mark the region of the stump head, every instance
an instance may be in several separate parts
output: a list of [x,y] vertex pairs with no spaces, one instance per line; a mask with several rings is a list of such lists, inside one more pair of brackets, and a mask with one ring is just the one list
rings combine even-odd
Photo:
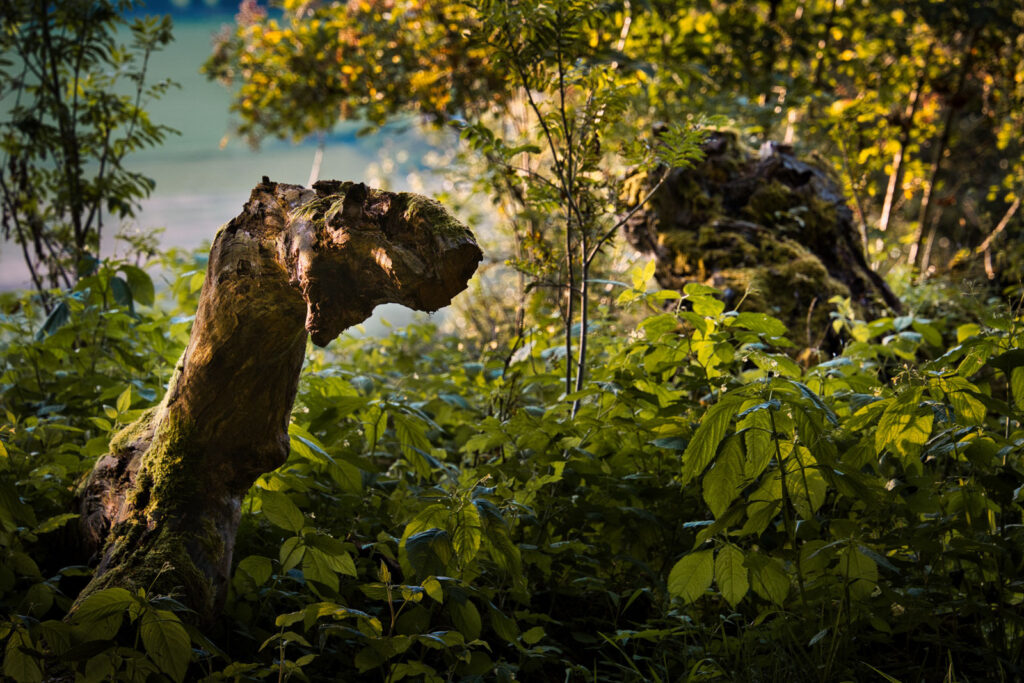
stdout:
[[[483,256],[470,230],[455,219],[440,203],[417,194],[387,192],[348,182],[322,181],[314,185],[315,194],[302,192],[303,203],[290,207],[284,239],[286,268],[308,304],[305,326],[316,345],[324,346],[347,328],[366,320],[378,304],[393,302],[427,312],[437,311],[464,289]],[[277,185],[279,196],[282,189],[293,186]]]

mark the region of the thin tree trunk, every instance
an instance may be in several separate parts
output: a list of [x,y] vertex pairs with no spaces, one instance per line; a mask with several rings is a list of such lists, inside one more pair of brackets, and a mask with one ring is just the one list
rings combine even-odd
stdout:
[[[974,34],[973,31],[967,38],[964,52],[964,56],[953,93],[944,113],[942,128],[940,136],[935,148],[919,212],[918,223],[912,240],[908,257],[908,264],[912,267],[918,266],[918,258],[922,251],[926,228],[930,215],[933,195],[944,154],[948,148],[956,107],[952,100],[957,96],[962,93],[971,64],[971,48],[973,44]],[[922,271],[921,275],[922,279],[925,275]]]
[[923,73],[919,78],[910,96],[910,100],[904,114],[904,119],[901,123],[902,129],[897,150],[894,154],[892,164],[892,170],[890,175],[879,221],[879,230],[883,232],[887,230],[891,215],[896,192],[902,176],[902,165],[905,152],[910,140],[910,135],[913,128],[913,119],[916,113],[923,83]]
[[977,249],[975,253],[984,254],[984,265],[987,276],[989,280],[994,280],[996,275],[991,262],[991,246],[996,237],[1003,232],[1021,205],[1021,196],[1018,194],[997,225]]
[[394,301],[420,310],[435,311],[464,289],[482,256],[470,232],[434,201],[409,193],[395,194],[337,181],[319,182],[313,190],[263,180],[242,211],[215,237],[191,338],[175,370],[162,402],[112,439],[109,454],[100,459],[83,488],[81,509],[84,538],[100,557],[95,576],[78,600],[104,586],[140,587],[176,596],[206,621],[216,614],[226,593],[242,498],[259,475],[283,464],[290,450],[287,430],[308,337],[322,347],[348,327],[367,319],[377,304]]

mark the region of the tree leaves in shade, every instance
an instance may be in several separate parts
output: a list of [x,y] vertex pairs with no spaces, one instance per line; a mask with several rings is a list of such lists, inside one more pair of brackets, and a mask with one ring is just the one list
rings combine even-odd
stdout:
[[767,557],[763,555],[752,554],[747,557],[746,563],[750,569],[751,585],[755,592],[761,597],[779,606],[783,605],[789,593],[790,587],[790,581],[785,569],[782,564],[777,558]]
[[147,609],[143,614],[141,620],[140,633],[147,655],[158,665],[163,672],[179,683],[184,680],[191,654],[190,640],[188,634],[176,615],[166,610]]
[[683,455],[682,481],[684,485],[690,481],[704,470],[714,457],[718,447],[725,435],[733,417],[737,412],[743,400],[739,397],[727,395],[723,397],[707,411]]
[[260,492],[263,513],[270,522],[288,531],[297,532],[301,531],[305,523],[303,514],[286,493],[264,489]]
[[730,543],[720,549],[715,561],[714,574],[715,581],[723,597],[734,608],[743,598],[749,590],[748,570],[744,563],[744,554],[740,549]]
[[713,551],[707,550],[688,554],[678,561],[671,569],[668,580],[668,590],[671,595],[678,597],[689,603],[694,602],[706,592],[711,585],[714,573],[715,564]]

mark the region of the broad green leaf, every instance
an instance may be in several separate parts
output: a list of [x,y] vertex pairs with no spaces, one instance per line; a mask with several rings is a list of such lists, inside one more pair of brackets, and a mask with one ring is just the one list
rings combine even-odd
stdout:
[[454,515],[455,528],[451,533],[453,547],[463,566],[469,563],[475,556],[480,548],[482,536],[482,526],[478,508],[469,501]]
[[847,583],[851,597],[859,599],[867,598],[873,592],[878,580],[878,571],[876,563],[869,557],[852,547],[847,547],[840,555],[836,571]]
[[35,339],[39,342],[55,333],[70,320],[71,311],[66,301],[60,301],[49,314],[36,334]]
[[770,417],[766,411],[753,411],[737,423],[737,430],[744,430],[743,434],[746,450],[745,458],[743,462],[744,476],[749,481],[756,480],[767,467],[771,460],[775,455],[775,450],[771,436],[771,426]]
[[427,595],[435,601],[443,604],[444,600],[443,590],[440,581],[435,577],[431,576],[424,580],[421,585],[424,589]]
[[303,514],[287,494],[282,492],[265,489],[260,489],[260,495],[262,503],[261,510],[269,521],[279,527],[289,531],[298,532],[305,526],[305,520]]
[[762,313],[742,312],[735,315],[734,324],[739,325],[756,333],[772,336],[784,336],[788,331],[782,322],[775,318]]
[[728,438],[721,448],[721,452],[708,472],[704,476],[702,484],[703,499],[717,520],[722,516],[736,497],[745,480],[743,469],[743,453],[739,437],[734,436]]
[[335,591],[339,589],[339,580],[327,555],[321,550],[315,547],[307,546],[302,563],[304,577],[325,585]]
[[725,394],[720,401],[709,408],[683,454],[682,484],[686,484],[703,471],[712,460],[730,425],[732,419],[742,402],[741,398]]
[[481,617],[477,608],[472,601],[467,598],[462,601],[451,600],[447,603],[447,607],[452,618],[453,623],[459,632],[461,632],[467,641],[477,640],[480,636],[482,624]]
[[407,563],[409,567],[402,566],[409,576],[416,575],[420,576],[429,575],[450,575],[449,567],[455,555],[450,536],[447,531],[437,528],[432,528],[409,536],[400,543],[400,559]]
[[116,408],[119,413],[125,413],[131,408],[131,386],[128,386],[118,397],[116,401]]
[[786,464],[787,481],[791,502],[801,517],[807,520],[812,520],[815,514],[824,502],[827,495],[828,487],[810,450],[802,444],[797,444],[793,451],[797,457],[787,459]]
[[670,571],[667,588],[670,594],[691,604],[706,593],[712,582],[714,570],[714,554],[712,550],[705,550],[688,554],[679,560]]
[[306,551],[306,547],[299,536],[295,536],[287,539],[281,544],[279,551],[279,561],[282,566],[282,572],[287,572],[299,564],[302,560]]
[[256,586],[261,586],[269,580],[272,574],[272,561],[268,558],[262,556],[250,555],[239,562],[237,570],[245,573],[255,582]]
[[521,636],[522,641],[527,645],[531,646],[537,643],[546,635],[545,630],[542,626],[535,626],[524,632]]
[[748,570],[744,564],[744,553],[734,545],[728,544],[719,550],[715,563],[715,582],[726,601],[734,608],[743,598],[749,590]]
[[46,519],[34,529],[34,533],[39,534],[55,531],[65,526],[67,522],[76,519],[80,516],[78,513],[65,513]]
[[11,635],[6,644],[4,655],[3,672],[10,680],[19,683],[39,683],[42,679],[42,671],[38,661],[30,652],[35,649],[27,631],[19,627]]
[[746,564],[750,570],[751,586],[758,595],[780,606],[786,601],[790,588],[790,581],[780,561],[776,559],[755,554],[747,555]]
[[1018,410],[1024,410],[1024,367],[1015,367],[1010,374],[1010,384],[1014,402]]
[[114,302],[119,306],[128,309],[129,312],[134,312],[134,302],[131,289],[126,280],[117,276],[115,276],[109,279],[110,292]]
[[499,610],[494,605],[489,605],[490,622],[492,627],[496,634],[504,640],[510,643],[515,643],[518,639],[520,635],[520,631],[516,621]]
[[880,452],[887,448],[901,457],[905,467],[910,466],[910,461],[918,455],[930,436],[934,417],[930,409],[918,407],[922,393],[921,387],[905,391],[889,404],[879,421],[875,436],[875,447]]
[[73,614],[76,623],[99,621],[117,615],[121,615],[132,603],[133,599],[131,594],[123,588],[115,587],[100,590],[88,595],[79,605]]
[[150,276],[143,270],[136,266],[125,264],[118,268],[124,275],[133,297],[137,301],[141,304],[149,306],[153,305],[155,297],[154,285]]
[[967,425],[979,425],[984,422],[987,412],[986,405],[973,394],[978,393],[978,388],[962,377],[955,375],[951,376],[942,376],[931,380],[930,385],[946,395],[955,412],[958,421]]
[[689,297],[692,309],[696,314],[712,318],[716,318],[724,311],[725,305],[721,300],[713,296],[707,295],[698,295]]
[[389,411],[404,456],[413,468],[417,475],[425,479],[429,478],[431,474],[431,466],[428,460],[423,456],[423,452],[430,452],[431,445],[425,434],[426,425],[422,421],[405,414],[395,411]]
[[147,654],[159,667],[166,674],[176,681],[183,681],[191,656],[190,638],[176,615],[169,611],[149,609],[143,613],[140,629],[141,638]]

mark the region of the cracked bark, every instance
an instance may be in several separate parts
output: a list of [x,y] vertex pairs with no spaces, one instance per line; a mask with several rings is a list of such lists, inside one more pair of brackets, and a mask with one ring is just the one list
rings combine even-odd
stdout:
[[219,231],[214,241],[190,341],[176,367],[162,402],[112,439],[109,453],[99,460],[81,489],[82,534],[98,561],[95,576],[79,598],[104,587],[144,588],[178,596],[206,622],[217,614],[225,596],[242,498],[257,476],[284,463],[289,451],[287,428],[308,338],[323,347],[347,328],[365,320],[379,303],[393,302],[430,312],[447,305],[466,285],[483,256],[471,233],[438,203],[418,195],[390,193],[347,182],[325,181],[308,188],[263,180],[241,212]]

